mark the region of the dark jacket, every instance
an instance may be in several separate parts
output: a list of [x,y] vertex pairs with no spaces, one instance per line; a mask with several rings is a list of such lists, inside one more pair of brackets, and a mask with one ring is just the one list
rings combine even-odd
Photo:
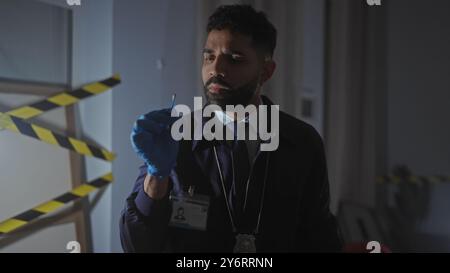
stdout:
[[[266,170],[267,156],[269,156],[265,194],[260,223],[260,231],[256,238],[258,252],[332,252],[341,250],[341,242],[335,218],[329,211],[329,187],[325,155],[321,137],[313,127],[285,113],[280,110],[280,136],[278,149],[271,152],[261,152],[256,159],[252,177],[255,187],[254,191],[260,191]],[[210,204],[206,231],[187,230],[168,226],[172,208],[168,197],[157,202],[148,197],[143,190],[143,182],[146,175],[146,167],[142,166],[131,195],[127,198],[120,222],[120,233],[122,245],[125,252],[232,252],[235,241],[218,176],[218,170],[211,153],[213,142],[204,141],[202,145],[194,145],[193,141],[182,140],[180,144],[177,165],[171,176],[173,194],[188,190],[189,185],[195,185],[195,192],[210,196]],[[263,98],[264,104],[271,104],[268,99]],[[258,203],[257,197],[254,203]]]

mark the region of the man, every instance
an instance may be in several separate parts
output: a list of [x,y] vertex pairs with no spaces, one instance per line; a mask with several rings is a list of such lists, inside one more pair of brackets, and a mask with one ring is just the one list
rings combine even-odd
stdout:
[[[176,141],[171,137],[170,128],[175,121],[169,109],[150,112],[140,117],[135,124],[131,136],[133,147],[144,162],[131,194],[127,199],[120,223],[122,246],[126,252],[295,252],[341,251],[341,244],[335,219],[329,210],[329,189],[325,157],[321,138],[311,126],[284,113],[279,112],[279,147],[274,151],[264,151],[260,150],[262,139],[224,141],[188,140]],[[219,105],[224,111],[226,105],[272,105],[266,97],[260,95],[262,85],[270,79],[275,69],[275,63],[272,58],[276,43],[276,30],[263,14],[246,5],[220,6],[209,18],[202,71],[205,93],[209,105]],[[235,119],[234,114],[216,111],[216,115],[226,125],[248,121]],[[186,222],[182,225],[176,223],[174,209],[183,203]]]

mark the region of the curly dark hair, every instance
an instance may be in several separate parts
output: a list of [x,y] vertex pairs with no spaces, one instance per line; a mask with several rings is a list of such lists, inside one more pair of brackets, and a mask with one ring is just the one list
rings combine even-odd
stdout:
[[208,35],[213,30],[220,30],[227,29],[231,31],[243,34],[251,37],[254,47],[262,50],[264,54],[268,54],[272,57],[276,46],[277,32],[275,28],[267,18],[264,12],[257,12],[254,8],[249,5],[222,5],[217,8],[209,18],[206,31],[207,30]]

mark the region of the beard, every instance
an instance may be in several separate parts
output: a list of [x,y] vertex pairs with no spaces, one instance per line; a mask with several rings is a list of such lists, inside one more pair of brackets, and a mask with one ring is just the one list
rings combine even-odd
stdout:
[[[235,106],[238,105],[242,105],[245,107],[249,105],[255,94],[259,83],[259,78],[252,80],[240,87],[233,89],[227,84],[219,77],[212,77],[205,83],[204,88],[205,95],[207,100],[208,104],[213,104],[218,105],[221,109],[225,111],[226,105],[231,105]],[[216,83],[228,88],[229,89],[223,89],[216,93],[211,93],[208,88],[211,83]]]

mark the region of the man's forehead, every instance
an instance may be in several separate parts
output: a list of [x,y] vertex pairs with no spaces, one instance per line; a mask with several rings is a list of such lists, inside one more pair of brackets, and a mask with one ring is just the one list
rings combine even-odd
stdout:
[[251,43],[251,39],[249,36],[236,32],[232,32],[228,30],[212,30],[208,35],[205,44],[205,49],[214,51],[219,49],[223,51],[224,50],[230,51],[234,52],[235,51],[243,53],[249,50],[254,50]]

